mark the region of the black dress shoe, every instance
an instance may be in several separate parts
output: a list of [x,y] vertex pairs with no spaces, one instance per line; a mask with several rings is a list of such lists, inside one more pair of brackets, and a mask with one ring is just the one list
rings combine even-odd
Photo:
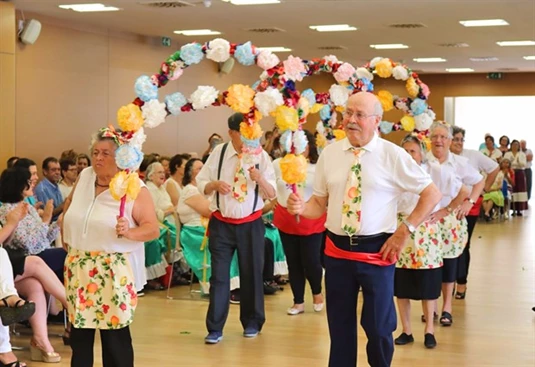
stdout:
[[394,340],[395,344],[398,345],[404,345],[415,342],[414,341],[414,338],[411,333],[411,335],[407,335],[407,334],[403,332],[399,337]]
[[425,338],[424,343],[425,347],[431,349],[436,347],[437,343],[435,338],[433,334],[429,333],[426,333],[424,337]]

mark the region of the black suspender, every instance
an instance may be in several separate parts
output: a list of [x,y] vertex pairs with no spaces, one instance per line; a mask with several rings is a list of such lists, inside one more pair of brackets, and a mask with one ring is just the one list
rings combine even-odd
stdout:
[[[228,142],[223,145],[220,156],[219,160],[217,176],[217,180],[220,180],[221,172],[223,164],[224,157],[229,143]],[[254,213],[255,212],[258,200],[259,192],[259,187],[257,183],[255,187],[255,192],[254,203],[252,213]],[[219,193],[220,192],[216,191],[216,201],[218,210],[220,210],[220,206]],[[259,169],[259,164],[256,164],[254,168]]]

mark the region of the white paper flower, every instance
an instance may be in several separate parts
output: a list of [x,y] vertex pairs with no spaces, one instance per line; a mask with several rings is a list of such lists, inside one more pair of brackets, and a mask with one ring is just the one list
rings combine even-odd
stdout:
[[424,131],[429,129],[433,122],[433,118],[428,114],[426,113],[422,113],[422,114],[415,116],[414,117],[415,124],[415,128],[420,131]]
[[203,109],[209,106],[216,101],[218,97],[219,91],[212,86],[199,86],[190,96],[189,100],[192,104],[193,109],[198,110]]
[[285,152],[289,153],[291,152],[292,138],[292,131],[290,130],[285,130],[281,135],[279,141],[282,148]]
[[255,105],[256,107],[264,116],[268,116],[270,112],[274,111],[277,107],[284,104],[283,96],[279,90],[272,87],[268,87],[265,91],[257,93],[254,99]]
[[268,79],[269,77],[269,73],[268,75],[267,71],[263,71],[260,75],[260,80],[263,80],[261,81]]
[[365,78],[372,82],[373,78],[373,74],[367,69],[362,67],[358,67],[356,71],[357,77],[358,79],[362,79]]
[[124,170],[128,169],[132,171],[136,171],[142,163],[143,159],[143,154],[141,150],[131,144],[125,144],[116,149],[115,156],[116,164],[120,169]]
[[208,43],[208,48],[206,51],[206,56],[207,58],[216,62],[223,62],[227,61],[230,57],[230,44],[228,41],[221,38],[216,38]]
[[273,54],[271,51],[267,50],[263,50],[258,54],[257,59],[257,65],[263,69],[268,70],[274,67],[280,63],[280,60],[277,55]]
[[319,134],[324,135],[325,131],[325,129],[324,125],[322,121],[318,121],[318,123],[316,125],[316,130]]
[[164,122],[167,115],[165,104],[161,103],[157,100],[153,99],[143,105],[142,110],[142,114],[145,121],[144,126],[147,126],[149,128],[154,128]]
[[307,146],[308,142],[304,131],[300,130],[297,130],[293,135],[294,154],[302,154],[305,150]]
[[349,96],[349,92],[347,88],[343,86],[335,84],[334,84],[330,87],[329,92],[331,101],[336,105],[334,106],[345,106],[347,102]]
[[142,127],[134,134],[129,143],[130,145],[139,149],[140,150],[142,150],[142,146],[143,144],[146,140],[146,135],[144,132],[144,128]]
[[370,65],[372,68],[376,66],[375,65],[383,59],[383,57],[377,57],[373,58],[370,62]]
[[404,81],[408,79],[409,77],[408,70],[404,67],[400,65],[399,65],[393,68],[393,77],[397,80],[402,80]]
[[326,56],[322,59],[326,61],[326,62],[330,62],[334,64],[334,63],[338,63],[339,61],[336,56],[332,55],[327,55],[329,56]]

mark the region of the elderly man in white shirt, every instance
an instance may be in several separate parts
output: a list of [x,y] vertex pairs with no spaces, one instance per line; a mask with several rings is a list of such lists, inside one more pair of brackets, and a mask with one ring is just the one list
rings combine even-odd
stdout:
[[[394,348],[392,334],[396,327],[396,315],[393,301],[394,265],[410,234],[430,213],[442,196],[429,176],[403,149],[378,137],[377,131],[383,112],[380,102],[372,93],[360,92],[349,97],[343,123],[347,138],[326,147],[317,164],[313,196],[306,204],[300,196],[295,194],[290,195],[287,204],[288,212],[310,218],[319,218],[327,209],[327,234],[325,256],[327,311],[331,342],[329,362],[329,367],[355,367],[357,360],[357,325],[356,308],[359,289],[363,289],[362,325],[368,337],[367,353],[370,366],[391,366]],[[420,198],[414,210],[397,230],[397,200],[405,191],[419,194]]]
[[525,172],[527,188],[528,201],[529,201],[531,197],[532,181],[532,168],[533,154],[532,150],[527,148],[526,141],[527,140],[521,140],[520,142],[521,150],[526,156],[527,163],[526,164]]
[[262,196],[271,200],[276,197],[276,181],[273,167],[269,155],[264,151],[256,158],[258,163],[252,164],[243,159],[242,152],[243,143],[240,134],[240,123],[244,121],[244,116],[238,112],[228,118],[230,142],[215,147],[196,179],[199,192],[205,195],[216,195],[210,205],[212,216],[209,223],[209,249],[211,254],[210,303],[206,320],[208,334],[204,341],[209,344],[219,343],[223,337],[223,329],[229,312],[230,266],[234,251],[238,252],[241,293],[240,298],[240,320],[244,329],[243,337],[255,338],[261,330],[265,320],[263,284],[264,246],[265,227],[261,217],[263,205]]
[[[500,170],[499,165],[497,162],[501,157],[501,152],[497,149],[493,149],[487,156],[483,150],[481,152],[464,148],[465,135],[466,133],[464,129],[457,126],[453,126],[453,139],[450,148],[451,152],[461,156],[467,158],[470,165],[485,177],[483,193],[489,192]],[[456,299],[464,299],[466,296],[466,288],[470,262],[470,244],[472,235],[481,209],[482,198],[481,195],[466,216],[468,232],[468,241],[458,262],[457,275],[457,288],[455,296]],[[487,142],[492,142],[492,149],[494,144],[494,139],[490,136],[485,138]],[[468,206],[470,202],[464,202]]]

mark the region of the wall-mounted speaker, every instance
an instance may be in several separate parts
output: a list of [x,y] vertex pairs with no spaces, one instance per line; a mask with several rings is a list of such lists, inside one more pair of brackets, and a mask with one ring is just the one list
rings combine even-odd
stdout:
[[219,71],[220,73],[229,74],[232,70],[234,66],[235,62],[234,58],[231,57],[226,61],[224,63],[220,63],[219,66]]
[[41,24],[38,20],[30,19],[24,23],[22,30],[19,37],[21,42],[25,44],[31,45],[35,43],[39,36],[41,31]]

